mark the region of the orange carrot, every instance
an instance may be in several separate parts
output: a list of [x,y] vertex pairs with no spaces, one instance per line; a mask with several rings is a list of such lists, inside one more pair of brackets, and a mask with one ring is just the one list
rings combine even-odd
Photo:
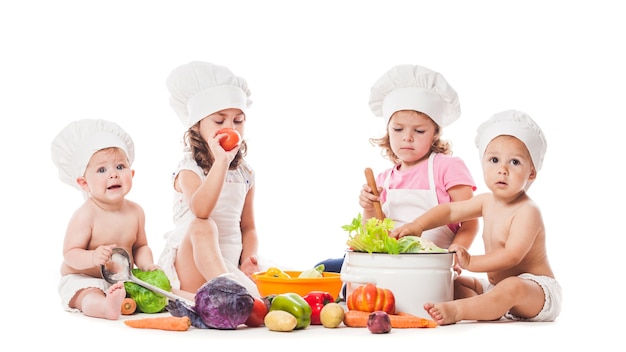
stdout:
[[134,328],[153,329],[165,330],[174,331],[184,331],[188,330],[191,325],[190,317],[184,316],[180,317],[170,316],[165,316],[163,317],[155,317],[138,319],[126,320],[124,322],[126,325]]
[[[401,312],[394,314],[388,314],[392,328],[433,328],[439,325],[433,320],[426,319],[406,313]],[[345,312],[343,321],[345,326],[352,327],[367,327],[367,322],[371,313],[369,312],[354,310],[349,310]]]
[[131,315],[136,311],[137,305],[135,300],[129,297],[127,297],[122,301],[121,308],[121,314],[126,315]]

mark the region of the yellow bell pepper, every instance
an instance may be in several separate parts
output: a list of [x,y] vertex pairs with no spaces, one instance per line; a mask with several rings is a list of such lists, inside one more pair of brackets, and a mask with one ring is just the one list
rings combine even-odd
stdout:
[[290,275],[286,273],[282,270],[276,267],[272,267],[268,268],[265,275],[270,277],[285,278],[290,278]]

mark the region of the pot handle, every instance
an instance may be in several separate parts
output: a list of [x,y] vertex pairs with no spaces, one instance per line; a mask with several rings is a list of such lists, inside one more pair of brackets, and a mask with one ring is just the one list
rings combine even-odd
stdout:
[[357,283],[368,284],[368,283],[372,284],[376,284],[376,279],[371,277],[354,275],[349,274],[341,273],[340,277],[342,282]]

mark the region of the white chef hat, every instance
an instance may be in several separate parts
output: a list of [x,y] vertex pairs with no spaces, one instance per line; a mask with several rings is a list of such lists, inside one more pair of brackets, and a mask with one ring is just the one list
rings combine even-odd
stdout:
[[542,166],[547,147],[547,142],[544,134],[540,128],[526,113],[515,110],[507,110],[495,114],[488,120],[482,123],[478,128],[475,143],[479,150],[479,155],[481,159],[489,142],[499,135],[506,135],[513,136],[521,141],[526,145],[536,170],[539,171]]
[[100,119],[85,119],[76,121],[70,123],[56,136],[51,145],[52,159],[59,172],[59,178],[64,182],[82,191],[81,187],[76,183],[77,178],[84,175],[86,167],[93,154],[102,149],[110,147],[116,147],[122,149],[126,154],[131,165],[132,165],[135,155],[134,144],[131,138],[120,126],[113,122]]
[[421,112],[427,115],[440,126],[445,127],[460,118],[460,105],[457,93],[448,83],[441,74],[421,66],[405,64],[395,66],[388,71],[371,87],[369,105],[375,116],[384,118],[387,123],[392,114],[400,110],[413,110]]
[[193,61],[175,68],[166,80],[166,86],[170,93],[170,104],[180,119],[184,127],[188,129],[207,116],[214,113],[227,108],[238,108],[245,113],[251,104],[249,88],[245,79],[236,76],[226,67],[205,62]]

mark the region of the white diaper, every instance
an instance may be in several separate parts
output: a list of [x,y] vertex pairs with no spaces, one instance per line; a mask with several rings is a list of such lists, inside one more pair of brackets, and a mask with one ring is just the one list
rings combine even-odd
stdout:
[[111,285],[102,278],[96,278],[82,274],[70,274],[61,277],[58,287],[58,291],[60,296],[63,309],[70,312],[80,312],[80,310],[69,306],[69,303],[80,290],[87,288],[97,288],[106,293]]
[[[526,318],[520,317],[508,312],[504,315],[507,319],[523,321],[533,321],[537,322],[541,321],[545,322],[550,321],[554,321],[558,316],[560,314],[562,301],[562,289],[556,279],[546,276],[539,276],[527,273],[517,275],[521,278],[534,281],[540,285],[544,292],[544,306],[537,316],[530,318]],[[483,294],[493,289],[494,285],[490,283],[487,279],[479,278],[483,288]]]

